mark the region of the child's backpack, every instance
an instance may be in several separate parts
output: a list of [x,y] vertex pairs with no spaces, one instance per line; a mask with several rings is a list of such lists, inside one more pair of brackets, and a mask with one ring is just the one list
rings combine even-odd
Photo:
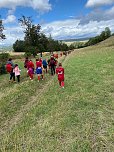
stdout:
[[11,64],[6,64],[6,70],[9,74],[12,70],[12,68]]
[[54,58],[53,60],[50,60],[50,64],[48,65],[53,66],[55,65],[55,63]]

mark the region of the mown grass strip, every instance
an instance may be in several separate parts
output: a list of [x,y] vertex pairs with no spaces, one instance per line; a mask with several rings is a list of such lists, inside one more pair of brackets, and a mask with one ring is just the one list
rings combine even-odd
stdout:
[[114,142],[113,138],[114,136],[113,132],[114,128],[114,95],[113,97],[114,89],[114,74],[113,70],[114,62],[114,55],[113,50],[109,50],[103,48],[99,50],[99,54],[94,50],[84,52],[84,48],[79,52],[71,54],[65,61],[63,65],[65,68],[65,89],[60,89],[58,84],[56,76],[49,85],[49,88],[40,97],[35,99],[40,101],[28,111],[19,123],[10,130],[5,133],[1,141],[1,151],[5,150],[8,151],[44,151],[54,152],[67,151],[80,151],[89,152],[100,151],[98,152],[107,151],[114,151]]

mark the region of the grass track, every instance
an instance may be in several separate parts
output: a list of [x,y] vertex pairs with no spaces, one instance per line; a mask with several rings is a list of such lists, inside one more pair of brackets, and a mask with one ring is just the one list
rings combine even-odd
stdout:
[[[16,85],[11,87],[16,87],[21,89],[19,94],[24,93],[20,97],[19,104],[23,105],[23,104],[27,105],[27,101],[32,102],[34,99],[34,104],[27,109],[27,111],[24,111],[20,121],[15,122],[11,122],[15,124],[3,133],[1,140],[1,152],[7,151],[8,152],[27,152],[31,151],[36,152],[97,152],[114,152],[114,69],[114,47],[110,46],[101,47],[100,48],[101,44],[97,46],[79,50],[74,52],[66,58],[63,64],[65,71],[65,89],[58,88],[58,83],[56,77],[48,82],[46,82],[47,85],[44,90],[40,95],[37,93],[30,90],[35,90],[36,86],[36,81],[32,82],[31,88],[29,90],[27,84],[23,87],[22,85],[18,86]],[[3,122],[10,120],[13,114],[18,116],[18,110],[12,112],[12,114],[8,113],[11,117],[7,117],[7,110],[3,112],[5,116],[4,117]],[[9,98],[3,94],[1,107],[6,104],[9,99],[6,102],[5,98]],[[25,97],[24,90],[26,87],[29,94],[31,92],[31,94]],[[13,109],[14,100],[10,105]],[[16,92],[15,94],[16,98],[18,99]],[[41,88],[44,83],[41,84]],[[11,99],[13,95],[12,93]]]

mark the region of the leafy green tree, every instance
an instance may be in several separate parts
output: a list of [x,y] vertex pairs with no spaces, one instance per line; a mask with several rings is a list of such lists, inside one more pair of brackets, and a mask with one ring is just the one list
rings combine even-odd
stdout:
[[35,55],[36,57],[37,53],[41,53],[41,57],[42,56],[42,52],[50,51],[49,52],[64,50],[68,50],[68,46],[65,44],[61,44],[61,42],[56,40],[52,39],[51,35],[48,39],[44,33],[40,32],[41,28],[41,26],[39,24],[35,25],[32,23],[32,21],[31,17],[27,17],[23,16],[19,19],[19,21],[24,28],[25,38],[24,36],[24,41],[21,41],[17,40],[13,46],[14,50],[17,51],[24,50],[26,53],[27,55],[27,52],[31,53],[34,57]]
[[6,70],[5,66],[6,62],[8,59],[10,55],[8,54],[10,53],[1,53],[0,56],[0,75],[3,74],[7,73]]
[[53,53],[54,49],[54,41],[51,36],[51,34],[49,38],[48,37],[47,49],[48,51]]
[[[5,65],[7,60],[9,56],[9,54],[7,53],[3,53],[1,54],[0,55],[0,74],[5,74],[6,72],[6,70]],[[1,18],[0,21],[0,40],[2,40],[6,39],[6,37],[3,33],[4,28],[3,23]]]
[[109,27],[106,27],[105,30],[105,37],[108,38],[111,36],[111,31]]
[[29,17],[21,16],[23,17],[19,19],[19,21],[21,24],[25,29],[24,31],[25,35],[24,39],[26,44],[26,45],[31,46],[36,46],[38,43],[39,37],[40,39],[40,34],[41,26],[39,24],[35,25],[32,23],[32,21],[31,17]]
[[61,51],[68,51],[69,50],[69,46],[68,48],[67,44],[63,43],[62,45],[61,43]]
[[17,41],[13,44],[13,48],[15,52],[25,52],[26,50],[25,42],[21,40],[15,40]]
[[42,56],[42,52],[47,52],[48,48],[48,39],[45,34],[41,33],[40,33],[37,45],[39,52],[40,54],[41,52],[41,58]]
[[89,41],[84,45],[87,46],[94,45],[110,37],[111,36],[111,32],[109,28],[110,27],[106,27],[104,31],[101,32],[101,34],[95,37],[89,39]]
[[100,34],[100,40],[102,41],[106,39],[106,35],[105,31],[101,31],[103,32]]
[[0,21],[0,39],[3,39],[1,40],[6,39],[6,37],[3,33],[4,28],[3,23],[1,18]]

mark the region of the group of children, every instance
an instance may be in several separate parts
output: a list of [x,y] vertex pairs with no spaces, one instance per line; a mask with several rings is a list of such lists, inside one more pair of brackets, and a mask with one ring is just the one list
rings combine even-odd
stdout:
[[[47,62],[46,59],[42,60],[42,58],[37,58],[36,61],[35,66],[33,62],[33,61],[28,59],[28,57],[25,59],[24,66],[27,70],[27,73],[31,81],[33,81],[34,75],[35,74],[37,74],[38,82],[39,82],[41,78],[43,81],[44,77],[44,73],[47,73],[48,69],[48,67],[51,71],[51,75],[55,75],[55,73],[58,75],[58,79],[60,87],[64,88],[64,68],[63,68],[61,63],[60,62],[57,67],[57,61],[54,57],[55,56],[51,56],[51,57]],[[15,75],[17,78],[17,82],[20,82],[20,71],[21,71],[18,66],[18,64],[16,64],[14,65],[11,58],[10,58],[7,63],[6,65],[6,69],[10,74],[10,80],[8,81],[12,81],[12,78],[15,83]]]
[[17,81],[20,82],[20,71],[21,71],[18,66],[18,64],[16,64],[14,65],[11,58],[10,58],[7,63],[6,65],[6,69],[9,74],[10,72],[10,80],[8,81],[12,81],[12,78],[15,83],[15,75],[17,77]]

